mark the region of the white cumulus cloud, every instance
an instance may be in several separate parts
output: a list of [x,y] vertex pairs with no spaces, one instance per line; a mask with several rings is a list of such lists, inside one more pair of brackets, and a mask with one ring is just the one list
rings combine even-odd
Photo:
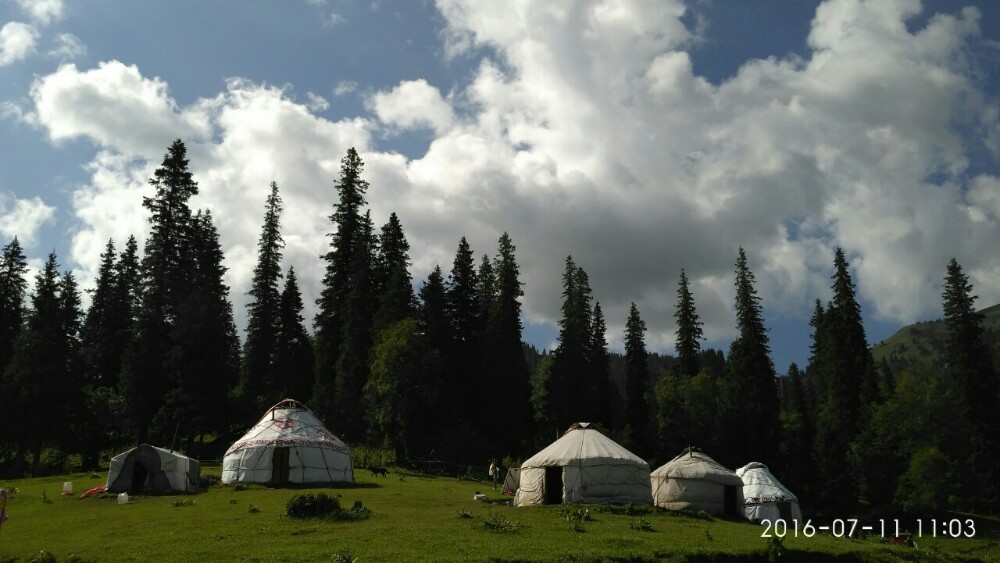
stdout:
[[[242,312],[269,182],[274,179],[282,190],[286,265],[296,266],[310,308],[318,290],[340,159],[351,145],[361,150],[374,220],[380,224],[397,211],[412,246],[413,274],[419,281],[437,264],[449,270],[460,236],[466,235],[477,254],[493,253],[498,235],[507,230],[515,242],[525,288],[524,309],[528,323],[552,322],[559,317],[560,279],[566,254],[587,270],[613,336],[621,333],[630,301],[635,301],[648,324],[651,347],[672,348],[676,280],[685,268],[709,339],[725,339],[734,333],[732,265],[739,245],[747,249],[765,307],[779,315],[807,317],[814,298],[828,298],[834,248],[842,245],[851,261],[860,293],[882,318],[905,322],[938,312],[944,266],[953,255],[966,267],[984,304],[1000,301],[1000,260],[993,250],[1000,234],[997,175],[968,176],[970,146],[1000,129],[989,94],[981,91],[968,46],[981,39],[976,9],[932,16],[915,29],[907,25],[922,7],[916,1],[832,0],[821,4],[803,38],[810,49],[804,55],[746,61],[732,78],[715,84],[698,75],[688,51],[704,30],[686,28],[684,3],[658,0],[567,0],[563,2],[439,0],[447,47],[482,58],[474,75],[445,95],[421,77],[366,96],[373,121],[362,116],[334,121],[314,115],[326,107],[314,94],[297,103],[286,90],[235,78],[219,95],[181,107],[168,94],[167,78],[147,78],[136,68],[112,60],[86,71],[69,64],[37,80],[31,92],[39,122],[52,140],[87,137],[102,149],[91,165],[91,181],[74,195],[74,210],[83,225],[74,238],[73,259],[93,270],[105,240],[148,228],[139,205],[149,176],[172,139],[183,137],[201,193],[192,204],[211,209],[219,225],[237,312]],[[434,134],[426,152],[411,158],[378,150],[372,131],[422,129]],[[333,92],[339,98],[358,87],[342,81]]]
[[62,0],[16,0],[19,6],[35,21],[42,25],[47,25],[54,21],[62,18],[64,13],[65,7]]
[[0,232],[6,240],[17,236],[24,247],[29,247],[35,244],[38,229],[44,224],[52,220],[55,213],[55,208],[45,203],[40,198],[20,199],[9,193],[0,193]]
[[87,50],[86,47],[78,37],[70,33],[62,33],[57,36],[55,46],[47,53],[51,57],[56,58],[62,61],[71,61],[86,54]]
[[158,78],[149,79],[142,76],[136,66],[127,66],[118,61],[102,62],[97,68],[81,72],[74,64],[63,65],[56,72],[37,79],[32,86],[31,91],[39,121],[46,127],[51,140],[57,141],[79,137],[89,137],[104,147],[126,154],[151,157],[162,152],[172,139],[179,137],[198,139],[210,133],[211,127],[200,108],[192,108],[178,113],[176,102],[168,95],[166,83]]
[[5,24],[0,30],[0,67],[7,66],[25,58],[34,52],[39,34],[34,26],[21,22],[12,21]]
[[408,129],[425,126],[439,132],[447,131],[454,119],[452,108],[442,97],[438,89],[430,85],[423,79],[412,81],[404,81],[389,92],[378,92],[369,99],[368,103],[380,121],[388,125],[402,129]]

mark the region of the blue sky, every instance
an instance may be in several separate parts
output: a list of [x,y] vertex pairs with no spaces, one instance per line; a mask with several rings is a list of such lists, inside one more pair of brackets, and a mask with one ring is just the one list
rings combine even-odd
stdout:
[[738,245],[746,247],[765,309],[777,369],[807,360],[812,302],[828,299],[834,247],[845,248],[861,298],[870,342],[878,342],[906,323],[940,316],[940,283],[948,259],[956,256],[970,275],[984,306],[1000,302],[1000,165],[1000,7],[992,2],[659,0],[349,2],[344,0],[172,2],[2,0],[0,9],[0,242],[19,235],[36,266],[51,249],[88,284],[105,241],[145,236],[145,214],[139,205],[149,176],[173,138],[184,138],[202,191],[194,205],[213,209],[226,248],[232,297],[241,320],[268,183],[277,180],[284,197],[285,264],[296,266],[308,302],[316,297],[338,162],[348,146],[357,146],[366,162],[375,222],[397,211],[413,246],[413,278],[423,280],[436,263],[448,270],[460,237],[467,236],[476,254],[493,253],[500,233],[509,230],[517,247],[525,284],[525,337],[542,348],[555,341],[563,261],[568,253],[586,270],[607,317],[612,347],[619,347],[628,304],[635,300],[649,327],[649,348],[671,352],[676,281],[682,267],[688,273],[710,346],[726,349],[734,333],[732,271]]

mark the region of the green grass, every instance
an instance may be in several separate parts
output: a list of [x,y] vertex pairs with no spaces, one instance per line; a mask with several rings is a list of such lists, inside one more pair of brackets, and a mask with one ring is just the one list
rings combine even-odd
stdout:
[[[563,561],[689,561],[766,560],[767,541],[760,537],[764,527],[653,510],[609,509],[601,506],[517,508],[472,500],[477,490],[487,493],[491,501],[504,501],[486,483],[408,474],[402,481],[395,470],[388,479],[360,477],[357,486],[332,489],[273,489],[218,487],[191,496],[133,497],[129,505],[116,505],[116,499],[61,497],[62,481],[73,481],[76,494],[103,481],[87,474],[0,482],[0,487],[20,489],[8,502],[9,521],[0,528],[0,562],[29,562],[44,550],[60,561],[217,561],[499,561],[522,560]],[[974,539],[920,539],[918,549],[884,545],[872,540],[840,539],[827,535],[784,539],[780,561],[954,561],[973,560],[1000,561],[1000,537],[998,521],[978,520],[980,533]],[[292,495],[312,491],[340,495],[341,505],[349,509],[357,499],[374,512],[368,520],[355,521],[297,520],[284,516],[285,504]],[[42,503],[43,490],[53,502]]]
[[[944,320],[936,320],[912,324],[904,327],[888,338],[872,347],[872,354],[875,360],[887,359],[899,368],[918,361],[931,365],[940,365],[947,332]],[[979,311],[984,317],[983,327],[987,330],[1000,331],[1000,305],[994,305]]]

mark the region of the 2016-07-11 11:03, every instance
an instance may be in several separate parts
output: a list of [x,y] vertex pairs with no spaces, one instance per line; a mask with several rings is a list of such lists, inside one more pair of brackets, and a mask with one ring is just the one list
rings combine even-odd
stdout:
[[883,536],[898,536],[902,534],[912,534],[916,537],[976,537],[975,521],[970,518],[964,520],[955,518],[944,520],[931,519],[923,520],[918,518],[915,522],[915,529],[904,528],[899,520],[879,520],[871,524],[861,524],[858,519],[834,519],[827,525],[813,525],[809,519],[802,525],[796,520],[762,520],[761,523],[765,528],[760,537],[784,537],[790,535],[794,537],[812,537],[818,533],[829,533],[836,537],[853,537],[859,533],[877,534]]

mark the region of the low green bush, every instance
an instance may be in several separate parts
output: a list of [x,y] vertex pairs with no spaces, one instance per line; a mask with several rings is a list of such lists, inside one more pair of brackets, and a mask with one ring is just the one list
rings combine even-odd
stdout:
[[371,510],[363,506],[360,501],[356,501],[350,510],[346,510],[341,507],[339,499],[322,492],[318,493],[307,493],[294,495],[286,502],[286,513],[290,518],[307,519],[312,518],[334,520],[359,520],[368,518],[371,514]]

